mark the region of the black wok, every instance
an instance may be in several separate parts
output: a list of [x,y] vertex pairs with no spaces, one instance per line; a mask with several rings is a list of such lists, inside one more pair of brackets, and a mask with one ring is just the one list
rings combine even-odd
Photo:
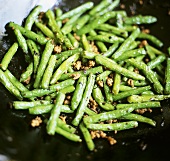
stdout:
[[[53,137],[47,135],[45,127],[43,125],[37,128],[30,127],[30,122],[33,117],[26,112],[13,110],[9,108],[9,102],[10,102],[16,99],[0,84],[0,99],[1,97],[0,106],[0,161],[40,161],[89,161],[111,161],[115,160],[120,161],[166,161],[170,160],[170,153],[169,155],[170,147],[170,100],[162,101],[163,113],[158,108],[151,114],[145,114],[157,121],[157,127],[153,127],[141,124],[139,127],[133,130],[118,132],[118,134],[111,134],[117,139],[118,143],[112,147],[106,140],[95,140],[96,147],[96,151],[92,152],[89,152],[84,142],[80,143],[74,143],[65,139],[61,136],[57,135]],[[125,4],[128,15],[132,10],[137,14],[150,14],[155,16],[158,18],[158,22],[147,27],[151,29],[151,33],[163,41],[164,43],[163,51],[166,52],[166,48],[170,45],[170,33],[169,35],[170,15],[167,13],[170,12],[170,0],[143,0],[144,4],[140,5],[138,0],[121,0],[121,4]],[[19,76],[24,66],[23,58],[16,54],[9,67],[12,72],[15,73],[16,77]],[[58,1],[57,3],[64,10],[70,9],[77,6],[86,0],[77,1],[75,0],[63,0],[62,2]],[[0,42],[0,60],[10,44],[10,37],[4,36]],[[94,0],[95,4],[100,0]],[[28,5],[28,10],[32,9]],[[0,15],[1,18],[4,15]]]

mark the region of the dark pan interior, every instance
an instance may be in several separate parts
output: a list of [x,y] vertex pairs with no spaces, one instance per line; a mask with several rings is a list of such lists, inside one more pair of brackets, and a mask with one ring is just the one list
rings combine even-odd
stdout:
[[[117,139],[118,143],[111,147],[106,140],[99,139],[95,141],[96,147],[96,151],[92,152],[89,152],[84,142],[80,143],[74,143],[65,139],[61,136],[57,135],[53,137],[47,135],[45,127],[43,125],[37,128],[31,128],[29,125],[32,118],[34,118],[24,111],[17,111],[9,108],[9,102],[16,99],[10,95],[4,87],[0,83],[0,94],[1,98],[0,105],[0,161],[6,161],[10,160],[21,161],[78,161],[111,161],[115,160],[120,161],[164,161],[168,160],[170,148],[170,100],[162,101],[163,112],[160,112],[160,109],[154,110],[153,114],[146,114],[157,121],[157,127],[154,128],[148,125],[141,124],[137,129],[119,132],[116,134],[111,134]],[[167,47],[170,46],[170,35],[169,33],[170,17],[167,12],[170,12],[170,0],[143,0],[144,4],[140,5],[138,0],[121,0],[121,4],[125,4],[126,8],[125,8],[129,15],[132,10],[137,14],[143,14],[145,15],[150,14],[155,16],[159,19],[157,23],[146,27],[151,28],[151,33],[164,42],[164,46],[162,50],[166,52]],[[16,54],[10,65],[10,70],[18,77],[24,66],[23,58]],[[67,10],[77,6],[86,0],[64,0],[58,4],[62,9]],[[10,37],[4,37],[0,42],[0,60],[10,44]],[[97,4],[99,0],[93,1]]]

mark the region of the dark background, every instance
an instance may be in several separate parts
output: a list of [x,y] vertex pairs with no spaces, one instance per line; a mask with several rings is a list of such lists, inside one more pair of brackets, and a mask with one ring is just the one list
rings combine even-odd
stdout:
[[[16,99],[10,95],[4,87],[0,83],[0,157],[0,161],[14,160],[17,161],[78,161],[107,161],[111,161],[115,160],[120,161],[169,161],[170,141],[170,109],[169,100],[162,102],[163,111],[161,114],[160,109],[155,111],[151,117],[157,121],[157,128],[141,124],[138,128],[133,130],[120,132],[116,135],[112,134],[117,139],[118,143],[114,146],[110,146],[107,141],[101,139],[95,140],[96,148],[96,152],[90,152],[88,151],[84,142],[80,143],[74,143],[58,135],[52,136],[47,136],[45,127],[43,125],[37,128],[33,128],[29,127],[32,116],[28,115],[26,111],[16,111],[9,108],[9,102]],[[170,15],[167,14],[170,10],[170,0],[143,0],[144,4],[140,5],[138,0],[121,0],[121,4],[125,4],[125,9],[130,16],[132,9],[136,14],[151,15],[155,16],[159,19],[157,23],[149,26],[151,33],[164,42],[164,46],[162,49],[165,53],[167,48],[170,44],[170,33],[169,35]],[[24,67],[24,63],[19,55],[16,54],[9,67],[16,77],[19,76],[21,71]],[[77,6],[86,1],[82,0],[80,1],[74,0],[64,0],[58,5],[66,11]],[[7,50],[11,43],[7,37],[4,37],[0,42],[0,59]],[[100,1],[96,0],[96,4]]]

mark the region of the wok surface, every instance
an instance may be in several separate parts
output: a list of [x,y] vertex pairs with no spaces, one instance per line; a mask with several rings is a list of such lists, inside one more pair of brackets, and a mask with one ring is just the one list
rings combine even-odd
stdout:
[[[115,146],[110,146],[106,140],[99,139],[95,140],[96,148],[96,152],[90,152],[88,151],[84,142],[80,143],[74,143],[58,135],[52,136],[47,136],[45,126],[41,126],[37,128],[30,127],[30,122],[33,117],[24,111],[17,111],[9,108],[9,104],[8,103],[16,99],[8,93],[4,87],[0,83],[0,94],[1,98],[0,105],[0,161],[6,161],[10,160],[21,161],[65,161],[63,160],[72,161],[107,161],[115,160],[122,161],[164,161],[168,160],[170,148],[170,101],[168,100],[162,102],[163,112],[161,113],[159,108],[152,114],[147,114],[157,121],[157,128],[141,124],[137,129],[119,132],[116,134],[111,134],[116,138],[118,142]],[[164,42],[163,52],[164,50],[166,53],[166,49],[170,44],[170,36],[169,32],[170,16],[168,12],[170,9],[170,0],[143,0],[145,4],[140,5],[138,0],[122,0],[121,3],[126,5],[126,10],[129,15],[132,8],[136,14],[148,14],[156,16],[158,19],[157,23],[149,26],[151,33]],[[16,55],[9,67],[12,72],[18,77],[24,66],[23,58],[18,55]],[[61,1],[58,5],[65,10],[76,7],[81,3],[85,2],[85,0],[81,1],[71,0],[73,1],[65,0]],[[10,42],[8,37],[4,37],[0,42],[0,60],[9,46]],[[100,2],[96,0],[95,3]]]

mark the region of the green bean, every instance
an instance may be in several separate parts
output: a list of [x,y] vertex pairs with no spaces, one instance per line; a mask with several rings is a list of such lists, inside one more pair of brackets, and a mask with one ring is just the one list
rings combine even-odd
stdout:
[[77,125],[81,122],[80,121],[82,118],[85,111],[85,109],[89,101],[92,91],[95,81],[95,75],[91,74],[90,74],[87,81],[86,85],[85,90],[82,97],[84,99],[81,99],[81,101],[77,109],[76,114],[76,115],[72,121],[72,124],[75,126],[79,126]]
[[75,91],[75,87],[72,85],[73,86],[69,86],[60,90],[60,92],[64,93],[65,94],[71,93]]
[[[49,104],[45,105],[39,105],[29,108],[29,114],[37,115],[46,114],[48,113],[53,109],[54,105],[55,104]],[[69,107],[68,105],[61,105],[61,112],[66,113],[73,113],[73,112]]]
[[154,92],[152,91],[146,91],[141,94],[142,95],[154,95]]
[[112,91],[113,94],[115,95],[119,93],[121,80],[121,75],[117,73],[115,73],[113,86]]
[[7,90],[17,98],[20,100],[24,99],[23,98],[20,93],[20,92],[10,81],[3,71],[0,69],[0,82],[5,86]]
[[166,54],[154,47],[148,44],[145,46],[148,48],[154,53],[158,55],[164,54],[165,56]]
[[73,29],[74,32],[76,32],[82,28],[89,20],[90,19],[90,15],[86,14],[84,15],[82,15],[76,22],[76,24],[74,24]]
[[64,88],[74,84],[75,82],[76,81],[72,79],[68,79],[66,80],[50,86],[49,87],[48,89],[34,89],[30,91],[28,91],[22,92],[23,97],[28,98],[35,97],[39,97],[52,93],[56,91],[58,91]]
[[116,17],[116,26],[120,28],[123,28],[123,16],[121,14],[117,14]]
[[40,97],[51,93],[55,91],[54,90],[44,89],[34,89],[30,91],[26,91],[22,92],[22,96],[25,98],[29,98]]
[[9,27],[10,27],[14,30],[15,29],[19,29],[22,34],[23,35],[30,39],[35,41],[36,42],[37,42],[42,45],[45,45],[46,44],[48,40],[42,36],[39,35],[32,31],[28,30],[17,24],[12,22],[9,23]]
[[[106,52],[107,51],[107,47],[106,46],[103,42],[99,41],[97,41],[95,42],[98,47],[99,48],[101,52]],[[96,30],[91,30],[89,33],[90,36],[96,36],[98,34],[94,31]]]
[[35,106],[42,105],[46,105],[50,104],[50,101],[42,100],[38,100],[36,101],[13,101],[13,106],[15,109],[19,109],[19,110],[23,109],[27,109],[31,108]]
[[106,77],[109,77],[107,76],[113,72],[109,70],[105,70],[105,71],[98,75],[96,78],[97,81],[102,80],[102,81],[106,79]]
[[70,73],[74,72],[74,68],[73,70],[72,66],[70,66],[67,71],[69,73]]
[[123,42],[124,39],[122,38],[120,38],[114,35],[109,35],[111,36],[105,35],[98,35],[94,36],[88,36],[87,39],[90,40],[95,40],[108,43]]
[[128,107],[129,108],[125,108],[117,110],[116,110],[105,112],[100,113],[96,115],[86,116],[88,117],[83,118],[83,122],[84,122],[86,126],[90,124],[96,123],[109,120],[114,119],[120,118],[122,116],[133,111],[135,109],[131,107],[130,108]]
[[165,88],[164,92],[167,94],[170,94],[170,58],[167,58],[166,65],[165,79]]
[[159,39],[152,35],[144,33],[141,32],[138,36],[137,38],[143,39],[147,39],[148,40],[158,47],[162,47],[163,46],[163,42],[159,40]]
[[[123,92],[121,91],[126,91],[137,88],[135,87],[133,88],[129,86],[121,85],[120,83],[119,91]],[[118,93],[117,92],[117,94],[118,94]]]
[[63,20],[67,18],[72,17],[74,15],[78,14],[83,13],[92,8],[94,4],[93,2],[87,2],[83,4],[78,7],[67,12],[63,14],[59,17],[58,16],[57,20]]
[[82,141],[80,137],[80,136],[77,135],[64,130],[65,129],[59,128],[61,127],[56,127],[55,131],[56,133],[61,135],[70,140],[76,142],[81,142]]
[[132,107],[135,109],[150,108],[156,108],[161,107],[161,103],[157,101],[152,101],[148,102],[137,103],[123,104],[118,104],[116,105],[116,109],[118,109]]
[[96,55],[99,55],[97,53],[90,51],[88,51],[84,50],[81,55],[83,58],[90,59],[94,59]]
[[128,49],[128,50],[132,50],[136,48],[140,45],[141,42],[139,41],[133,41],[130,45]]
[[55,35],[57,40],[55,41],[57,41],[61,44],[62,44],[64,43],[68,49],[74,48],[73,47],[69,39],[64,35],[63,34],[60,29],[58,25],[57,26],[57,21],[55,20],[54,13],[53,14],[52,10],[49,9],[46,13],[45,12],[47,19],[48,17],[48,24],[53,32],[54,32]]
[[25,21],[25,27],[24,25],[25,29],[30,30],[31,30],[32,26],[33,26],[34,22],[37,18],[38,14],[39,16],[40,11],[42,8],[43,7],[39,5],[35,7],[27,17]]
[[28,91],[28,89],[20,82],[19,81],[8,69],[3,73],[7,76],[5,77],[9,77],[8,78],[13,85],[21,92]]
[[83,93],[86,86],[87,78],[88,77],[82,76],[78,79],[76,86],[76,88],[73,94],[71,101],[71,109],[74,110],[77,108],[80,103],[80,102],[82,99]]
[[79,48],[75,49],[69,50],[59,53],[60,54],[56,54],[56,59],[60,59],[62,57],[67,55],[68,57],[77,53],[80,53],[84,50],[82,48]]
[[66,131],[71,133],[75,133],[76,130],[77,129],[72,126],[67,124],[59,118],[57,120],[58,127],[59,127]]
[[89,131],[85,126],[82,121],[80,124],[80,129],[83,135],[86,142],[87,146],[90,151],[93,151],[95,147],[95,145],[92,139],[91,135]]
[[[62,57],[57,60],[56,61],[54,69],[56,69],[66,60],[71,56],[75,54],[70,53],[72,54],[67,55],[69,54],[66,54],[62,56]],[[70,65],[70,67],[71,67],[71,66]]]
[[48,25],[51,29],[55,35],[57,40],[60,44],[63,44],[65,38],[64,37],[64,36],[61,31],[58,25],[57,26],[57,21],[55,20],[54,13],[53,14],[52,10],[49,9],[45,14],[48,19]]
[[52,76],[56,61],[56,56],[55,55],[51,55],[49,59],[48,65],[47,66],[42,77],[41,86],[42,88],[47,89],[49,86],[50,80]]
[[[31,76],[33,72],[33,62],[32,62],[27,66],[26,70],[21,74],[21,76],[20,76],[20,82],[24,82],[28,84],[31,78]],[[28,82],[28,83],[27,83]]]
[[151,119],[138,114],[135,114],[131,113],[126,115],[125,115],[120,118],[120,119],[124,119],[128,120],[141,122],[149,124],[153,126],[156,126],[156,122],[155,121]]
[[[152,47],[151,49],[149,45],[147,45],[145,46],[148,54],[151,60],[155,59],[156,57],[155,53],[152,49]],[[163,68],[164,67],[160,64],[161,65],[156,66],[156,70],[161,74],[164,75]],[[162,54],[161,53],[161,55],[162,55]],[[157,75],[157,77],[158,77],[158,76]]]
[[127,99],[129,103],[134,103],[139,102],[137,103],[142,102],[155,101],[159,101],[163,100],[168,99],[170,98],[170,95],[141,95],[143,96],[135,95],[131,95],[133,96],[129,96]]
[[19,46],[20,46],[24,53],[28,54],[28,47],[25,39],[21,33],[19,29],[15,28],[17,29],[14,29],[14,32],[16,36]]
[[151,87],[149,86],[144,86],[146,87],[141,87],[133,89],[119,93],[115,95],[113,95],[113,101],[116,101],[127,97],[132,95],[139,94],[143,92],[151,89]]
[[125,37],[128,37],[128,32],[123,29],[117,27],[107,24],[101,24],[97,26],[96,29],[99,30],[103,31],[107,31],[114,34],[127,38]]
[[77,61],[80,55],[78,52],[77,54],[75,54],[71,56],[61,64],[58,68],[54,73],[50,82],[50,84],[53,84],[57,82],[63,73],[67,71],[68,67],[72,65],[75,61]]
[[[58,7],[55,11],[55,13],[57,18],[61,16],[63,13],[63,11],[59,8]],[[57,22],[56,22],[58,27],[61,28],[62,26],[62,21],[57,20]]]
[[56,38],[55,37],[52,31],[45,25],[37,21],[36,20],[35,24],[42,32],[43,34],[52,39]]
[[103,56],[99,55],[95,56],[95,59],[98,64],[103,65],[111,70],[123,75],[134,79],[137,80],[145,80],[145,76],[144,78],[143,76],[138,74],[134,72],[132,72],[128,70],[127,69],[122,67],[112,60]]
[[81,29],[77,31],[78,36],[79,35],[82,35],[87,33],[91,31],[91,30],[96,28],[101,24],[102,24],[107,21],[111,18],[114,18],[116,16],[115,12],[109,12],[107,13],[106,13],[100,17],[99,17],[95,19],[91,22],[82,27]]
[[125,122],[116,123],[108,124],[87,124],[87,128],[91,129],[92,130],[97,130],[108,131],[112,131],[116,130],[117,131],[129,129],[138,127],[138,122],[136,121],[129,121]]
[[57,117],[58,119],[61,112],[61,106],[63,103],[65,98],[65,94],[61,93],[58,93],[56,99],[56,103],[55,103],[53,108],[52,108],[50,117],[47,123],[47,127],[45,128],[47,128],[47,132],[49,135],[53,135],[55,134],[55,130],[57,126]]
[[68,79],[63,81],[62,81],[56,84],[52,85],[49,86],[49,89],[53,91],[58,91],[69,86],[73,85],[75,82],[76,81],[72,79]]
[[71,42],[74,48],[78,48],[79,47],[79,43],[71,33],[68,33],[67,38],[68,36],[68,38]]
[[90,15],[93,16],[97,13],[99,12],[104,8],[108,6],[112,3],[112,0],[102,0],[99,4],[93,7],[89,12]]
[[168,47],[168,53],[170,56],[170,47]]
[[40,53],[37,46],[35,42],[29,39],[27,41],[26,39],[28,47],[30,50],[33,57],[33,67],[34,69],[33,68],[34,74],[36,74],[38,67],[40,59]]
[[122,28],[127,31],[130,32],[134,31],[137,27],[138,26],[125,25],[127,26],[123,26]]
[[157,18],[153,16],[147,16],[149,15],[144,16],[140,15],[136,15],[136,16],[129,17],[125,17],[124,20],[124,22],[126,25],[139,24],[137,25],[142,24],[148,24],[155,23],[157,20]]
[[115,44],[114,42],[114,44],[110,46],[108,50],[102,54],[103,56],[108,57],[112,56],[112,55],[117,48],[118,48],[119,44],[117,41]]
[[84,50],[88,51],[92,51],[91,47],[89,43],[85,34],[84,34],[81,36],[81,40]]
[[9,67],[8,66],[16,52],[17,52],[18,48],[18,43],[17,42],[13,43],[13,44],[8,50],[5,54],[1,61],[0,65],[1,69],[5,70]]
[[115,0],[111,3],[109,3],[111,4],[107,6],[101,10],[97,13],[96,12],[96,16],[100,16],[108,12],[113,10],[113,9],[117,7],[120,2],[120,0]]
[[87,107],[86,106],[85,113],[89,115],[93,115],[98,114],[89,108]]
[[93,92],[92,90],[92,95],[94,99],[99,105],[99,106],[105,110],[114,110],[114,106],[109,103],[105,102],[104,97],[102,93],[102,92],[99,87],[94,87]]
[[126,50],[132,42],[136,39],[140,32],[140,30],[138,27],[137,29],[133,31],[129,37],[125,40],[114,54],[113,57],[115,59],[119,58],[122,54],[122,53],[126,51]]
[[[60,90],[59,92],[66,94],[74,92],[75,88],[73,85],[69,85],[71,86],[68,86]],[[57,97],[55,96],[59,93],[58,92],[54,92],[50,94],[50,98],[52,98]]]
[[77,14],[71,17],[65,24],[61,29],[62,33],[65,35],[71,32],[73,27],[76,22],[77,24],[76,20],[77,21],[81,15],[81,13],[79,14]]
[[117,40],[119,42],[123,42],[124,40],[124,38],[120,37],[119,37],[116,35],[112,33],[104,31],[99,31],[98,34],[100,35],[104,35],[109,37],[113,37],[113,39]]
[[160,94],[161,93],[163,92],[163,88],[162,86],[155,75],[155,73],[149,68],[148,67],[144,62],[140,62],[135,60],[135,59],[132,58],[126,61],[131,64],[132,65],[133,65],[143,72],[149,81],[149,82],[153,84],[155,91]]
[[105,78],[104,80],[104,91],[106,99],[106,102],[113,102],[113,99],[110,87],[107,85],[106,80]]
[[54,46],[51,41],[52,40],[49,40],[46,45],[41,57],[41,58],[38,68],[37,73],[35,78],[34,87],[34,88],[38,88],[40,85],[41,80],[43,76],[45,70],[50,57],[53,51]]
[[159,56],[155,58],[149,62],[147,64],[150,69],[154,69],[157,65],[161,64],[166,58],[166,56],[164,55],[159,55]]
[[65,80],[70,78],[74,78],[74,75],[87,76],[91,73],[94,74],[99,74],[103,72],[103,70],[102,66],[98,66],[98,67],[91,68],[86,70],[83,70],[71,73],[67,73],[62,75],[59,80]]
[[115,59],[117,61],[121,61],[127,59],[131,57],[136,57],[142,55],[146,55],[146,52],[144,48],[138,48],[140,49],[129,50],[122,53],[122,55]]

